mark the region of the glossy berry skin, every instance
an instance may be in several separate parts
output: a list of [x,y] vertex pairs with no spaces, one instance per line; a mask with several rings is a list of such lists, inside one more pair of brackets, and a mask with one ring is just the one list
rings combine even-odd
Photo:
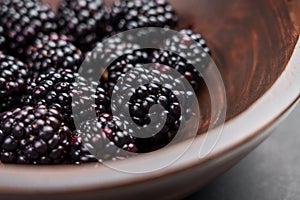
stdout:
[[62,123],[62,117],[58,110],[54,109],[48,109],[44,106],[38,106],[36,107],[26,107],[15,109],[11,111],[5,112],[0,115],[0,158],[2,163],[29,164],[60,164],[65,162],[68,158],[69,150],[69,146],[71,138],[71,132],[69,128]]
[[38,1],[22,0],[5,0],[0,2],[0,23],[3,27],[5,36],[7,40],[7,50],[9,54],[22,58],[24,57],[24,54],[29,45],[31,44],[40,32],[48,33],[46,32],[56,31],[56,19],[55,14],[47,4],[44,4]]
[[[142,68],[138,68],[122,78],[121,85],[117,85],[114,89],[116,98],[112,99],[112,109],[113,113],[118,113],[121,122],[127,126],[126,132],[134,134],[134,144],[138,150],[138,153],[146,153],[157,150],[169,144],[176,135],[181,125],[184,127],[186,122],[192,116],[193,110],[191,109],[193,93],[183,82],[182,77],[179,75],[175,77],[169,74],[171,68],[157,64],[153,64],[149,70]],[[152,110],[152,107],[156,106],[160,105],[163,110]],[[145,82],[150,82],[137,88],[133,85],[139,85]],[[144,134],[143,128],[150,132],[151,136],[149,134],[145,135]],[[124,115],[129,110],[130,116]],[[182,100],[179,102],[178,97]],[[118,99],[117,95],[121,95]],[[127,99],[130,99],[128,103]]]
[[6,39],[4,35],[4,30],[2,26],[0,26],[0,51],[3,51],[1,52],[5,51],[6,45]]
[[144,49],[142,50],[135,50],[128,54],[125,54],[117,58],[107,69],[104,73],[104,74],[101,80],[101,84],[104,88],[108,88],[111,91],[116,84],[119,78],[123,76],[125,74],[136,67],[151,63],[154,58],[154,52],[158,51],[154,49]]
[[[161,130],[152,130],[155,135],[149,138],[140,138],[136,139],[136,144],[141,153],[144,153],[157,150],[163,147],[169,143],[175,136],[178,130],[182,120],[181,116],[181,112],[180,104],[178,100],[171,90],[165,88],[158,84],[153,83],[151,84],[142,86],[136,90],[135,94],[131,97],[129,108],[131,116],[134,122],[140,126],[144,126],[153,123],[157,126],[164,122],[162,117],[166,117],[166,121]],[[154,121],[151,121],[150,115],[151,117],[150,108],[156,104],[160,105],[165,109],[161,116],[154,118]]]
[[183,29],[178,32],[184,37],[179,38],[176,36],[173,38],[167,39],[165,42],[164,46],[167,46],[172,49],[179,48],[179,52],[181,47],[181,49],[182,49],[186,47],[192,48],[196,48],[194,46],[194,42],[197,46],[197,47],[201,48],[202,52],[207,54],[210,55],[211,55],[211,51],[207,45],[206,41],[202,35],[194,32],[193,30],[189,29]]
[[124,1],[117,0],[113,5],[110,12],[109,23],[108,29],[113,33],[116,33],[136,28],[145,27],[158,27],[175,28],[177,25],[178,18],[172,6],[165,0],[122,0]]
[[66,35],[71,38],[72,42],[84,52],[92,50],[98,40],[98,36],[101,40],[106,34],[105,27],[105,11],[102,0],[63,0],[59,7],[58,11],[57,16],[59,20],[58,22],[61,33]]
[[50,33],[52,34],[42,36],[36,39],[34,43],[29,47],[26,53],[27,61],[29,67],[32,72],[40,74],[44,74],[48,73],[52,71],[56,71],[59,69],[70,69],[75,72],[78,70],[83,60],[83,55],[81,51],[77,47],[71,43],[69,38],[63,35],[59,35],[56,33]]
[[[163,46],[163,49],[167,49],[172,51],[158,51],[154,53],[153,62],[163,64],[168,66],[176,70],[183,75],[189,81],[192,86],[196,89],[202,80],[201,76],[202,78],[201,72],[206,69],[209,65],[211,61],[210,56],[211,56],[211,52],[206,43],[205,39],[199,34],[194,33],[191,29],[184,29],[179,32],[184,36],[182,37],[177,35],[172,38],[166,40]],[[193,64],[196,64],[202,68],[196,69]]]
[[[57,109],[61,111],[63,117],[63,121],[73,130],[75,129],[73,118],[73,114],[78,114],[73,112],[73,106],[78,106],[83,111],[89,111],[92,107],[92,102],[89,96],[85,96],[85,91],[88,90],[89,91],[88,85],[86,81],[76,73],[69,69],[58,72],[51,72],[48,74],[43,74],[39,76],[35,82],[28,86],[26,95],[22,98],[23,105],[27,105],[31,106],[38,105],[44,105],[49,108],[53,108]],[[79,79],[78,83],[74,80]]]
[[[87,56],[85,62],[92,66],[93,64],[97,63],[98,59],[103,59],[101,56],[105,54],[111,59],[114,60],[112,64],[108,66],[108,68],[104,70],[101,77],[99,77],[99,81],[94,81],[94,74],[90,74],[87,72],[85,76],[93,84],[96,89],[95,95],[92,95],[92,97],[95,101],[97,115],[101,115],[103,113],[111,113],[111,96],[114,88],[119,78],[137,65],[138,66],[144,63],[150,63],[152,59],[152,50],[146,51],[132,51],[132,49],[139,47],[132,43],[123,42],[117,39],[110,39],[105,49],[102,44],[103,43],[98,43],[96,49]],[[91,72],[94,73],[94,71]]]
[[[117,125],[117,118],[112,117],[112,115],[107,113],[102,113],[97,120],[90,120],[83,123],[78,130],[74,133],[74,137],[71,144],[71,163],[78,164],[93,162],[122,159],[127,156],[126,152],[136,153],[137,151],[133,137],[129,135],[126,131],[122,131]],[[125,150],[120,152],[120,149]]]
[[30,76],[29,75],[28,69],[27,65],[13,57],[5,55],[0,52],[0,112],[6,111],[17,107],[21,105],[20,99],[25,92],[26,90],[28,80]]
[[82,138],[77,136],[74,136],[71,142],[70,160],[70,163],[79,165],[80,164],[87,163],[98,162],[98,160],[95,156],[91,154],[87,148],[82,144]]

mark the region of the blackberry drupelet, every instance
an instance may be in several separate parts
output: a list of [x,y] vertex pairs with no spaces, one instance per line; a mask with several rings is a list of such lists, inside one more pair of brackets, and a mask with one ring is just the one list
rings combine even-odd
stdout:
[[5,55],[0,52],[0,106],[0,112],[6,111],[17,107],[21,105],[20,99],[23,94],[25,94],[28,79],[30,78],[27,65],[11,56],[9,56]]
[[[73,130],[75,129],[73,118],[72,106],[80,106],[81,112],[89,112],[93,105],[90,96],[86,96],[86,91],[89,91],[89,86],[87,81],[76,73],[69,69],[58,72],[51,72],[48,74],[43,74],[38,77],[36,81],[27,88],[27,92],[22,99],[23,105],[27,105],[31,106],[36,105],[45,105],[49,108],[54,108],[60,110],[62,114],[64,123]],[[78,82],[74,81],[78,78]],[[85,113],[78,113],[83,114]]]
[[7,40],[7,50],[9,54],[14,55],[18,57],[23,58],[26,50],[40,32],[56,31],[56,19],[55,14],[47,4],[44,4],[38,1],[22,0],[5,0],[0,2],[0,23],[3,27],[5,36]]
[[[189,29],[182,29],[181,31],[180,29],[180,34],[184,36],[179,38],[177,35],[173,38],[168,39],[165,43],[164,45],[169,47],[173,50],[177,50],[174,48],[178,48],[184,49],[188,47],[195,49],[194,42],[196,42],[198,48],[202,47],[201,48],[202,51],[203,49],[203,53],[205,53],[209,55],[211,55],[211,51],[208,47],[206,41],[201,34],[195,33],[193,30]],[[191,54],[189,50],[188,52]]]
[[136,28],[145,27],[158,27],[175,28],[177,25],[178,18],[171,4],[170,4],[165,0],[122,0],[124,1],[117,0],[113,5],[110,12],[110,16],[108,20],[108,28],[113,34],[116,33]]
[[1,52],[5,51],[6,45],[6,39],[4,35],[4,30],[2,26],[0,26],[0,51],[3,51]]
[[73,43],[79,47],[83,52],[91,51],[95,46],[99,36],[101,40],[106,35],[105,26],[105,11],[104,6],[102,0],[64,0],[59,7],[57,15],[59,20],[58,22],[61,33],[66,35],[71,38]]
[[27,57],[27,62],[31,71],[37,73],[45,74],[60,69],[71,69],[76,73],[84,59],[82,52],[70,42],[68,37],[63,35],[59,35],[55,33],[50,33],[52,34],[46,35],[36,39],[34,43],[29,47],[26,53]]
[[[75,136],[72,142],[71,158],[71,162],[77,164],[92,162],[121,159],[127,156],[126,152],[136,153],[137,149],[134,143],[134,139],[126,132],[121,130],[117,125],[117,118],[113,118],[110,114],[104,113],[97,119],[84,122],[80,128],[80,130],[75,131]],[[119,150],[123,149],[124,151]]]
[[[182,37],[177,35],[172,38],[166,40],[163,48],[172,51],[165,51],[155,52],[153,62],[160,63],[168,66],[175,69],[183,75],[190,82],[193,87],[198,87],[198,86],[202,79],[201,71],[197,70],[191,63],[195,63],[202,68],[199,70],[205,70],[209,65],[211,52],[209,48],[207,47],[206,42],[200,34],[195,34],[192,30],[184,29],[179,32],[185,36]],[[177,54],[172,52],[177,52]]]
[[103,114],[104,113],[111,113],[111,92],[107,89],[105,87],[101,86],[101,83],[97,82],[99,83],[94,82],[95,86],[96,84],[96,89],[94,94],[91,97],[95,104],[95,108],[97,116],[99,116]]
[[5,112],[0,115],[0,141],[1,149],[0,158],[2,163],[33,164],[59,164],[63,163],[68,159],[70,142],[72,133],[69,128],[62,123],[62,117],[58,110],[54,109],[48,109],[44,106],[38,106],[36,107],[26,107],[15,109],[11,111]]
[[132,69],[136,67],[151,63],[154,57],[154,53],[158,51],[159,50],[151,49],[143,49],[141,50],[135,50],[130,53],[123,55],[119,57],[106,69],[101,80],[101,85],[105,88],[112,90],[115,85],[120,77],[121,77]]

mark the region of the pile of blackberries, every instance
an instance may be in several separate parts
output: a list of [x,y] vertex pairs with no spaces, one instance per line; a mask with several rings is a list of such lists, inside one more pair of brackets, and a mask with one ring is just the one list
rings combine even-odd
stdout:
[[[100,0],[62,0],[55,13],[50,6],[38,0],[2,0],[0,4],[0,159],[2,163],[25,164],[78,164],[98,161],[97,155],[92,154],[85,144],[91,142],[95,146],[100,145],[106,138],[111,142],[105,148],[115,145],[122,150],[134,153],[145,153],[154,151],[165,146],[173,139],[179,127],[184,121],[180,104],[174,93],[180,92],[188,98],[193,92],[186,90],[173,92],[171,88],[166,88],[156,83],[145,84],[137,88],[131,88],[132,96],[128,104],[124,103],[122,108],[111,108],[112,94],[115,89],[122,90],[116,86],[119,79],[136,67],[149,63],[154,63],[152,68],[156,71],[155,65],[163,64],[178,71],[192,86],[196,86],[201,76],[183,56],[157,49],[134,50],[123,55],[118,55],[118,48],[122,47],[117,41],[104,51],[112,53],[115,59],[110,65],[102,76],[96,82],[88,80],[80,76],[78,71],[85,58],[90,55],[94,48],[101,46],[103,40],[109,37],[127,30],[144,27],[158,27],[172,29],[177,29],[178,18],[171,4],[164,0],[117,0],[110,8]],[[136,126],[146,126],[151,123],[151,107],[156,104],[160,104],[165,110],[164,114],[167,120],[158,134],[148,139],[143,139],[133,136],[130,130],[123,130],[119,124],[135,123]],[[195,33],[191,30],[181,30],[181,33],[197,43],[204,51],[200,53],[204,58],[199,58],[188,55],[197,62],[210,55],[210,51],[201,35]],[[71,109],[75,105],[87,112],[96,112],[97,120],[90,119],[83,124],[80,129],[74,123],[75,114]],[[113,116],[113,112],[121,112],[122,109],[128,109],[132,118],[132,122],[125,122],[120,118]],[[174,43],[166,41],[165,45],[171,48],[177,46],[187,49],[192,48],[185,40],[178,40]],[[123,155],[113,151],[112,156],[105,154],[106,157],[113,160]],[[174,84],[180,84],[180,80],[174,80]],[[93,95],[88,95],[87,91],[92,91]]]

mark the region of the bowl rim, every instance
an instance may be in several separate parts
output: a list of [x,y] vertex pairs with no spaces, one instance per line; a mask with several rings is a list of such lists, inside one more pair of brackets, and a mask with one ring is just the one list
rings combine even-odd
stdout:
[[[284,114],[288,113],[300,100],[300,55],[300,37],[299,37],[293,53],[285,69],[276,81],[266,93],[257,100],[243,112],[225,123],[222,136],[217,144],[209,155],[201,159],[194,153],[203,141],[205,134],[197,136],[189,150],[171,166],[165,169],[141,175],[119,172],[102,165],[69,166],[47,166],[43,167],[29,166],[23,167],[11,165],[0,167],[0,194],[30,194],[59,193],[78,192],[96,190],[101,190],[139,183],[174,174],[202,164],[217,157],[219,157],[256,137],[266,129],[276,122],[278,123]],[[163,159],[164,154],[160,154],[163,150],[168,155],[171,155],[183,146],[185,142],[183,142],[166,149],[152,153],[148,155],[139,156],[135,158],[130,158],[133,162],[142,163],[144,158],[154,159],[154,155],[156,160]],[[72,177],[76,171],[79,175],[78,179],[64,180],[68,177]],[[49,181],[43,184],[42,181],[49,180],[55,176],[58,182]],[[121,161],[117,164],[124,165],[125,161]],[[215,130],[208,134],[217,134]],[[103,172],[105,177],[100,176]]]

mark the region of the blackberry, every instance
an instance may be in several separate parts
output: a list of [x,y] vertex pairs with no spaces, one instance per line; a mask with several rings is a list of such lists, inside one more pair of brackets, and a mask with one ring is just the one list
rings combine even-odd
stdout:
[[89,152],[89,151],[82,143],[82,138],[77,136],[74,136],[71,142],[70,160],[70,162],[73,164],[80,164],[85,163],[98,162],[97,158]]
[[[146,138],[140,137],[134,138],[136,147],[139,153],[145,153],[157,150],[165,146],[171,142],[176,135],[181,124],[184,123],[190,119],[193,113],[192,98],[194,94],[191,88],[186,86],[183,82],[182,77],[178,75],[174,77],[173,75],[166,73],[162,74],[162,70],[167,73],[170,68],[166,66],[162,66],[154,63],[151,69],[138,68],[127,75],[123,76],[119,87],[115,85],[115,94],[117,99],[112,99],[112,109],[113,113],[120,113],[120,119],[128,128],[125,130],[130,133],[138,133],[137,135],[143,136],[145,133],[142,128],[151,124],[151,127],[145,127],[151,132],[152,136]],[[156,104],[161,105],[165,110],[158,114],[156,110],[152,111],[151,108]],[[128,109],[132,120],[136,124],[132,124],[128,120],[128,116],[124,115]],[[133,88],[133,82],[143,85],[138,88]],[[143,84],[143,82],[149,82],[149,84]],[[129,102],[124,102],[129,98]],[[120,93],[121,97],[117,97]],[[181,101],[176,97],[180,97]]]
[[[211,55],[211,51],[207,45],[206,41],[201,34],[195,33],[193,30],[189,29],[182,29],[181,31],[180,29],[180,34],[184,36],[179,38],[177,35],[174,37],[166,40],[164,45],[169,47],[173,50],[180,48],[179,50],[180,52],[180,49],[192,48],[192,51],[195,47],[194,43],[195,45],[196,43],[197,47],[201,47],[201,51],[202,49],[204,54],[205,53],[209,55]],[[190,50],[187,52],[192,55],[195,55],[195,52],[194,54],[190,53]]]
[[[166,40],[164,44],[164,49],[169,49],[172,51],[165,51],[155,52],[153,62],[163,64],[175,69],[183,75],[184,75],[187,80],[196,88],[201,80],[201,71],[200,72],[190,63],[193,62],[197,64],[197,65],[201,66],[201,70],[204,70],[207,68],[210,62],[210,58],[211,52],[202,36],[199,34],[195,34],[192,30],[184,29],[179,32],[184,35],[184,37],[176,36],[172,38]],[[178,54],[171,52],[178,52]]]
[[68,157],[69,151],[69,146],[72,133],[69,128],[62,123],[62,117],[58,110],[54,109],[48,109],[44,106],[38,106],[36,107],[27,107],[15,109],[14,110],[2,113],[0,117],[0,139],[1,151],[0,156],[1,162],[6,163],[29,164],[57,164],[64,163]]
[[29,74],[27,65],[11,56],[3,55],[5,54],[0,53],[0,108],[0,112],[6,111],[16,107],[20,106],[20,100],[21,96],[25,93],[27,85],[27,82],[29,78]]
[[[161,148],[173,140],[179,128],[181,121],[181,111],[180,104],[178,100],[174,94],[169,90],[165,88],[160,85],[151,83],[153,84],[142,86],[136,90],[135,95],[131,98],[129,108],[131,116],[133,120],[137,125],[142,126],[152,123],[156,124],[157,126],[161,123],[164,116],[167,118],[166,124],[163,126],[162,130],[158,131],[154,129],[153,132],[158,133],[154,136],[146,139],[136,139],[139,149],[143,153],[156,150]],[[161,114],[163,115],[159,117],[154,121],[151,121],[149,110],[154,104],[159,104],[164,107],[165,111]]]
[[114,33],[116,33],[136,28],[145,27],[158,27],[175,28],[177,25],[178,18],[171,4],[170,4],[165,0],[122,0],[124,1],[117,0],[113,5],[111,9],[110,14],[108,25],[108,29]]
[[98,40],[97,35],[102,39],[105,35],[105,21],[104,23],[105,16],[105,12],[102,0],[64,0],[59,7],[57,15],[59,20],[58,23],[62,34],[64,34],[71,37],[72,41],[76,45],[84,52],[92,50]]
[[133,43],[129,42],[125,42],[120,38],[109,38],[107,41],[106,48],[102,43],[98,43],[94,51],[89,53],[85,60],[85,64],[96,69],[98,65],[99,59],[110,60],[116,60],[106,69],[104,69],[99,66],[102,76],[98,78],[99,81],[93,79],[94,75],[100,73],[96,70],[87,70],[83,72],[85,77],[93,84],[96,89],[96,94],[91,98],[95,99],[97,113],[111,113],[110,104],[111,103],[110,99],[113,89],[116,84],[118,79],[124,74],[137,65],[151,62],[152,58],[152,49],[142,50],[138,50],[134,51],[133,49],[139,49],[139,46]]
[[56,21],[55,14],[47,4],[44,4],[38,1],[22,0],[5,0],[0,2],[0,23],[3,27],[5,36],[7,40],[7,49],[9,54],[14,55],[18,57],[24,57],[24,53],[28,47],[34,40],[39,32],[47,32],[55,30],[56,25]]
[[[122,158],[127,157],[126,152],[136,153],[137,151],[133,137],[126,132],[121,130],[117,125],[119,123],[116,118],[112,117],[111,114],[104,113],[97,119],[84,122],[81,126],[80,129],[75,132],[75,136],[73,139],[71,147],[71,162],[77,164],[92,162],[102,161],[109,160],[117,160]],[[119,151],[121,149],[125,150],[125,152]]]
[[[91,108],[92,102],[90,97],[85,95],[85,91],[89,91],[89,86],[87,81],[76,73],[69,69],[68,69],[57,72],[51,72],[48,74],[43,74],[39,76],[35,82],[28,86],[26,94],[22,99],[23,105],[33,106],[34,105],[45,105],[49,108],[54,108],[60,110],[63,116],[63,120],[67,126],[74,130],[75,126],[73,121],[73,117],[72,106],[79,106],[82,112],[86,111],[89,112]],[[74,80],[79,79],[78,83]]]
[[154,52],[158,51],[154,49],[144,49],[142,50],[135,50],[130,53],[121,56],[116,59],[107,69],[104,73],[102,78],[101,81],[101,85],[105,88],[109,89],[110,91],[114,87],[120,77],[128,72],[132,69],[138,66],[142,66],[143,64],[147,64],[151,63],[154,57]]
[[40,38],[36,39],[34,43],[28,49],[26,53],[27,57],[27,62],[31,71],[37,73],[48,73],[51,71],[55,71],[59,69],[70,69],[76,72],[79,68],[83,60],[82,52],[78,49],[70,42],[68,37],[54,33],[43,36]]

